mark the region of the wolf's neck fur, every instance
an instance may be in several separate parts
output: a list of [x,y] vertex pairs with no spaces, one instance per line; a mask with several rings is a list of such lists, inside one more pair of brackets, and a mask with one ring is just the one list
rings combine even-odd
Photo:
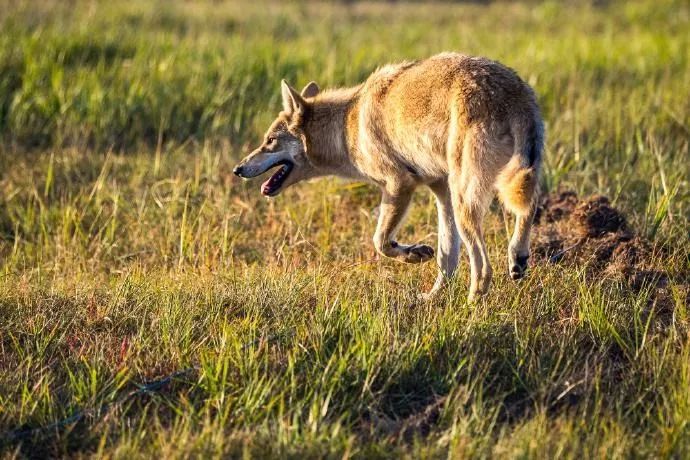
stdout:
[[362,85],[352,88],[329,90],[323,92],[316,96],[311,106],[311,115],[307,127],[313,150],[315,156],[314,160],[319,167],[331,174],[354,179],[361,179],[362,175],[352,163],[348,146],[346,135],[347,115]]

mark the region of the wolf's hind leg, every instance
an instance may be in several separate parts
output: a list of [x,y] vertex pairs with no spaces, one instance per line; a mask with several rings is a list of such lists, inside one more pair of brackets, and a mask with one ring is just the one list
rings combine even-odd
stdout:
[[508,247],[508,263],[510,276],[513,280],[517,280],[523,277],[526,272],[530,253],[529,249],[530,233],[534,216],[536,209],[536,201],[535,199],[526,213],[516,213],[516,219],[514,231]]
[[434,254],[434,250],[430,246],[424,245],[405,245],[397,243],[394,239],[395,233],[404,218],[412,197],[412,189],[406,189],[393,192],[383,191],[377,228],[373,239],[376,250],[383,255],[407,263],[417,263],[424,262],[433,258]]
[[456,223],[461,237],[469,255],[471,276],[469,294],[468,298],[471,302],[477,297],[487,293],[492,277],[492,271],[487,252],[482,229],[482,222],[491,199],[493,190],[494,174],[486,165],[490,150],[479,134],[471,133],[465,138],[464,142],[461,162],[450,165],[449,178],[449,186]]
[[[482,229],[482,222],[486,208],[482,197],[466,193],[462,194],[455,192],[452,196],[454,210],[459,232],[467,250],[470,262],[471,276],[469,294],[469,300],[472,300],[488,292],[492,276],[492,269],[488,257]],[[452,186],[451,190],[458,190]]]
[[516,217],[515,227],[508,248],[508,267],[510,277],[514,280],[522,278],[525,274],[528,265],[530,232],[537,205],[538,189],[538,174],[534,169],[520,166],[517,160],[513,160],[507,166],[500,176],[497,182],[497,189],[502,202]]

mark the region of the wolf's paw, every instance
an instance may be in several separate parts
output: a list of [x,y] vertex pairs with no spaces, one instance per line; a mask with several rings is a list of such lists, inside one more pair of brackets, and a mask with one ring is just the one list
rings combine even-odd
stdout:
[[486,299],[488,292],[485,290],[474,290],[470,289],[467,299],[468,304],[472,305],[473,304],[477,304],[481,303],[484,299]]
[[421,293],[416,294],[416,299],[420,302],[422,303],[429,302],[433,301],[438,298],[440,294],[438,290],[432,290],[432,291]]
[[411,245],[405,249],[405,262],[410,263],[421,263],[430,260],[434,257],[434,249],[427,245]]
[[511,279],[516,280],[523,278],[527,270],[528,262],[528,255],[523,256],[517,256],[514,260],[510,262],[509,272]]

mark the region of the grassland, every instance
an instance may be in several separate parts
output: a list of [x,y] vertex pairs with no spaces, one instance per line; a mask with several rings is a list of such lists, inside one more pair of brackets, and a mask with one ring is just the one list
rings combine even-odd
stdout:
[[[165,2],[0,1],[0,450],[4,456],[187,457],[191,456],[370,457],[690,457],[690,320],[688,308],[690,187],[690,6],[682,1],[456,4],[361,3]],[[376,259],[371,242],[378,195],[371,187],[327,179],[299,186],[268,202],[259,196],[257,183],[242,183],[230,174],[233,164],[259,137],[279,108],[278,83],[282,77],[299,86],[312,79],[327,87],[356,84],[384,62],[428,56],[444,49],[489,56],[514,67],[538,92],[548,129],[545,189],[570,188],[581,194],[603,193],[625,212],[632,227],[663,251],[662,268],[668,273],[667,301],[660,305],[649,288],[633,291],[622,281],[588,277],[586,264],[536,264],[525,282],[514,284],[502,273],[506,239],[497,207],[487,221],[488,242],[497,274],[490,296],[475,306],[466,303],[468,269],[464,264],[450,292],[428,305],[413,302],[415,293],[433,284],[435,266],[403,266]],[[113,401],[142,383],[191,366],[199,367],[158,392],[132,398],[99,417],[18,441],[2,437],[13,429],[40,426]],[[430,194],[420,193],[403,231],[406,240],[435,242],[435,211]]]

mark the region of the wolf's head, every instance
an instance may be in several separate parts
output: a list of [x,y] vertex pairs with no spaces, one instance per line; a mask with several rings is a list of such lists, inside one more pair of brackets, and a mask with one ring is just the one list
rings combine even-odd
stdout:
[[283,109],[267,131],[261,145],[240,162],[232,171],[237,175],[244,178],[252,178],[260,175],[274,168],[280,167],[261,187],[261,193],[266,196],[275,196],[289,186],[301,181],[322,175],[319,171],[310,161],[307,153],[308,143],[307,134],[304,129],[303,121],[310,107],[308,100],[318,94],[319,89],[315,82],[309,82],[300,94],[283,80],[281,86],[283,105]]

